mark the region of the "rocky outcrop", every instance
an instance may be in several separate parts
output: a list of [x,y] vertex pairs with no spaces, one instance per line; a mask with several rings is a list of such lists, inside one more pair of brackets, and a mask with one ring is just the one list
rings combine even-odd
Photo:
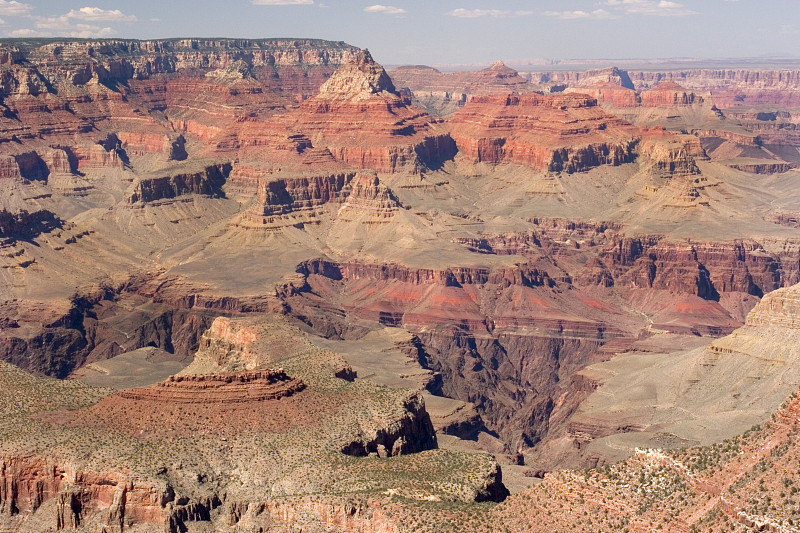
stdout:
[[597,105],[597,101],[584,95],[550,95],[527,94],[520,96],[498,96],[474,97],[448,122],[461,154],[470,161],[497,164],[502,162],[519,164],[544,172],[581,172],[600,165],[618,165],[635,160],[634,149],[638,141],[637,129],[606,113]]
[[355,178],[350,185],[350,192],[339,211],[338,215],[340,218],[348,213],[364,213],[379,218],[385,218],[390,217],[402,207],[399,201],[391,190],[379,180],[377,176],[365,173]]
[[155,202],[161,200],[173,199],[186,194],[197,194],[211,196],[224,196],[222,188],[232,168],[231,164],[217,164],[206,167],[203,171],[193,173],[182,173],[160,177],[148,178],[141,178],[134,184],[133,189],[127,200],[129,204],[139,204]]
[[699,139],[693,136],[681,136],[657,130],[648,133],[642,141],[639,152],[647,157],[650,167],[650,172],[661,178],[686,177],[699,175],[700,171],[695,161],[708,159]]
[[167,527],[170,515],[174,508],[175,494],[171,487],[153,480],[135,479],[116,472],[99,473],[65,464],[40,456],[18,456],[3,454],[0,458],[0,515],[5,521],[25,518],[31,515],[37,516],[43,527],[56,530],[79,529],[89,523],[99,524],[102,531],[120,532],[133,525],[143,525],[171,532],[179,530]]
[[662,107],[671,108],[691,105],[698,101],[703,101],[693,93],[688,92],[678,84],[674,82],[664,82],[659,84],[652,89],[641,93],[641,105],[644,107]]
[[302,381],[288,377],[282,370],[259,370],[253,371],[204,375],[185,375],[171,376],[168,380],[158,383],[155,387],[124,390],[117,393],[119,397],[129,400],[140,401],[158,400],[169,404],[196,403],[201,396],[203,401],[219,403],[251,403],[278,399],[290,396],[303,390],[305,386]]
[[519,93],[531,92],[535,88],[524,75],[498,61],[483,70],[443,73],[433,68],[424,66],[404,66],[393,69],[389,73],[397,87],[411,96],[414,103],[435,116],[448,117],[464,105],[471,95],[477,95],[501,93],[506,94],[510,92]]
[[381,66],[374,62],[368,51],[364,51],[356,57],[354,62],[340,67],[320,89],[319,94],[306,101],[294,112],[275,118],[267,127],[276,127],[291,132],[299,132],[314,140],[315,146],[327,148],[336,158],[356,168],[371,169],[381,172],[418,171],[424,168],[435,168],[455,155],[455,146],[449,135],[436,120],[414,107],[396,91],[389,77]]
[[630,108],[640,106],[640,101],[636,92],[632,89],[607,81],[596,85],[584,84],[580,84],[575,87],[569,87],[564,90],[565,93],[586,94],[597,100],[602,105],[617,108]]
[[405,402],[403,406],[405,413],[399,420],[386,421],[372,426],[361,426],[357,439],[345,445],[342,449],[342,453],[353,456],[361,456],[376,455],[380,457],[388,457],[434,449],[438,447],[435,431],[424,405],[424,401],[420,394],[413,394]]

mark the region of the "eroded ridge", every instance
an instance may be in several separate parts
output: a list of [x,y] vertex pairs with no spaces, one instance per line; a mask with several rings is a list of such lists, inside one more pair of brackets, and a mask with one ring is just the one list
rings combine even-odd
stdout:
[[268,400],[275,400],[290,396],[305,389],[305,385],[301,380],[289,377],[283,370],[259,370],[253,371],[206,375],[173,376],[153,387],[125,390],[118,393],[121,398],[132,400],[161,400],[169,402],[190,404],[201,402],[236,403],[245,403]]

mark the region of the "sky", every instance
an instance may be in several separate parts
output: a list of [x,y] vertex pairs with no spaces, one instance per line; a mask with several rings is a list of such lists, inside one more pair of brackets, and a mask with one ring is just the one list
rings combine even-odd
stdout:
[[329,39],[369,48],[376,60],[385,64],[478,64],[498,60],[510,61],[533,58],[565,59],[730,58],[800,55],[800,0],[378,0],[309,0],[0,0],[0,37],[62,36],[100,38],[230,37],[253,38],[284,37]]

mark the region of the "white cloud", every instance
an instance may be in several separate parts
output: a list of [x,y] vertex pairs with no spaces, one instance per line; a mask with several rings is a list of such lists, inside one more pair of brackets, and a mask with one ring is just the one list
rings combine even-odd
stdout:
[[364,8],[364,12],[377,13],[382,13],[395,15],[404,14],[408,12],[404,9],[392,6],[382,5],[378,4],[370,6]]
[[11,31],[9,35],[12,37],[29,37],[42,36],[43,34],[35,30],[28,28],[22,28],[24,29],[19,29]]
[[620,11],[625,14],[635,14],[651,16],[684,16],[697,14],[697,12],[686,8],[683,4],[667,0],[605,0],[601,5],[608,6]]
[[[106,10],[95,7],[83,7],[76,10],[72,10],[63,15],[48,17],[36,16],[32,18],[36,30],[20,30],[20,36],[56,36],[86,38],[97,37],[106,37],[116,34],[116,30],[101,23],[110,21],[117,22],[132,22],[137,21],[137,17],[133,15],[128,15],[118,10]],[[25,33],[28,31],[36,33]]]
[[310,5],[315,2],[312,0],[251,0],[253,5],[266,5],[270,6],[281,5]]
[[52,17],[35,17],[35,25],[37,29],[58,30],[68,28],[71,26],[71,21],[65,14],[60,16]]
[[56,17],[38,17],[35,21],[36,30],[30,30],[24,29],[11,32],[11,36],[27,36],[68,37],[84,38],[99,37],[107,37],[118,33],[113,28],[106,26],[84,23],[76,23],[67,15],[63,15]]
[[96,7],[83,7],[77,10],[71,10],[66,16],[66,17],[90,21],[115,21],[132,22],[137,20],[137,17],[133,15],[127,15],[119,10],[106,10]]
[[0,15],[13,16],[21,16],[28,15],[33,8],[33,6],[19,2],[15,0],[0,0]]
[[103,37],[107,37],[116,34],[116,31],[110,27],[102,27],[85,24],[78,24],[66,35],[70,37],[84,38]]
[[582,19],[609,19],[614,17],[609,11],[602,9],[597,9],[590,12],[581,10],[567,11],[548,11],[544,12],[544,16],[554,17],[567,20]]
[[480,18],[484,17],[501,18],[511,16],[525,16],[532,15],[534,11],[521,10],[515,11],[491,9],[469,9],[459,8],[447,13],[448,15],[461,18]]

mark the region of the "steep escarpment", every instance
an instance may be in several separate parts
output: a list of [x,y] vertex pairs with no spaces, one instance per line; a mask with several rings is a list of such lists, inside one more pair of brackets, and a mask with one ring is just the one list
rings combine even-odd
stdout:
[[686,71],[660,72],[627,72],[637,88],[650,87],[666,82],[676,83],[690,90],[710,92],[717,106],[723,109],[737,107],[744,105],[775,104],[785,107],[796,107],[799,101],[800,72],[792,70],[757,70],[735,69],[720,70],[699,69]]
[[231,170],[231,164],[217,164],[207,167],[198,173],[186,173],[150,178],[141,178],[136,182],[128,199],[129,204],[145,203],[174,198],[187,194],[214,195],[223,195],[222,188]]
[[549,415],[560,388],[558,376],[588,363],[599,346],[608,339],[627,334],[603,318],[608,315],[584,303],[574,302],[566,306],[555,283],[546,272],[531,265],[497,270],[458,268],[442,271],[354,263],[340,264],[310,262],[300,267],[309,289],[284,294],[285,301],[291,313],[328,336],[351,336],[345,322],[331,320],[338,314],[395,327],[404,327],[416,333],[425,346],[423,363],[441,376],[441,392],[450,397],[475,403],[490,427],[497,430],[515,447],[519,444],[534,445],[546,432]]
[[634,149],[638,141],[636,129],[602,111],[595,100],[579,95],[547,96],[528,94],[520,96],[499,96],[473,97],[464,108],[449,121],[460,153],[474,162],[500,163],[505,162],[528,166],[538,171],[578,172],[603,164],[618,165],[634,160]]
[[0,514],[6,524],[18,527],[24,525],[28,516],[45,515],[36,520],[42,529],[78,529],[88,526],[98,526],[105,531],[121,531],[133,524],[147,524],[153,527],[164,527],[168,531],[178,530],[167,527],[175,506],[174,490],[168,485],[157,480],[134,480],[116,472],[95,472],[76,469],[70,465],[40,456],[19,456],[4,454],[0,457]]
[[511,267],[434,269],[352,262],[309,261],[297,268],[304,278],[279,291],[287,311],[327,337],[353,339],[366,333],[361,321],[414,331],[425,348],[420,360],[439,375],[432,385],[438,393],[476,404],[487,425],[499,432],[509,446],[533,446],[553,428],[561,427],[582,398],[591,391],[575,373],[594,362],[607,359],[615,350],[627,350],[637,339],[663,334],[720,336],[734,331],[760,296],[792,282],[796,277],[796,252],[768,251],[756,240],[725,243],[670,239],[660,235],[627,236],[611,223],[582,223],[542,218],[531,233],[488,235],[482,239],[458,241],[467,248],[485,255],[526,257],[528,262]]
[[410,93],[414,103],[433,115],[446,117],[451,115],[464,105],[470,96],[509,92],[526,93],[535,89],[536,85],[530,83],[527,77],[497,61],[489,67],[481,70],[444,73],[430,67],[422,66],[404,66],[392,69],[389,73],[396,86],[402,90]]
[[394,172],[424,168],[436,168],[455,154],[455,147],[449,135],[437,120],[411,105],[410,101],[400,96],[383,68],[374,61],[368,51],[363,51],[352,63],[341,66],[322,86],[318,94],[303,103],[298,110],[275,119],[275,125],[291,132],[300,132],[314,140],[315,146],[324,146],[338,159],[354,167],[371,169],[381,172]]

